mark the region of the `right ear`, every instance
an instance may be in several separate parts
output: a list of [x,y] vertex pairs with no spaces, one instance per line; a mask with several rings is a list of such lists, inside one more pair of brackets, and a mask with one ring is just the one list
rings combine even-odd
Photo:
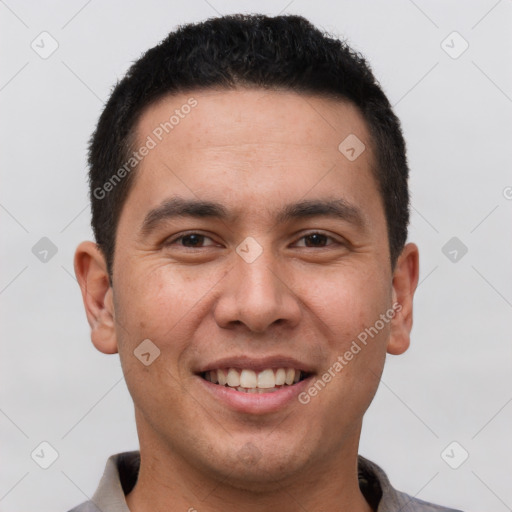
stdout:
[[110,285],[105,258],[98,246],[94,242],[84,241],[76,248],[74,259],[74,268],[76,277],[80,286],[87,317],[91,330],[91,339],[95,347],[101,352],[108,354],[118,353],[115,329],[113,295],[113,291]]

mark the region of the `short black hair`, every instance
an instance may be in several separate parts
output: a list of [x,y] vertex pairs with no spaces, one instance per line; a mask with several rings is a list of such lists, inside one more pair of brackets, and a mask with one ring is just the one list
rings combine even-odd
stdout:
[[167,36],[161,43],[145,52],[130,68],[124,78],[117,83],[100,117],[89,144],[89,178],[92,213],[92,226],[97,244],[105,257],[111,284],[112,280],[117,224],[136,172],[121,172],[133,149],[136,125],[144,109],[164,96],[201,89],[216,88],[235,89],[239,87],[278,89],[349,101],[357,107],[368,125],[375,164],[373,171],[383,202],[387,225],[390,261],[393,269],[406,241],[409,213],[408,169],[405,144],[399,120],[365,59],[345,42],[319,30],[306,19],[297,15],[276,16],[233,14],[181,26]]

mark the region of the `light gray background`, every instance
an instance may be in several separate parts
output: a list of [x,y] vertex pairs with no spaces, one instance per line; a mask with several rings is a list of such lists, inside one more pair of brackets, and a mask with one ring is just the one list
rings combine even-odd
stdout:
[[[0,218],[2,229],[0,288],[2,339],[0,409],[1,454],[0,511],[64,511],[92,495],[109,454],[138,448],[132,408],[117,356],[103,356],[93,348],[71,260],[77,243],[91,237],[86,178],[85,146],[113,84],[143,51],[157,43],[178,24],[233,12],[295,13],[344,38],[366,55],[402,121],[408,145],[413,211],[409,239],[419,244],[421,255],[421,280],[416,297],[412,347],[404,356],[389,356],[380,389],[365,419],[360,452],[384,467],[396,487],[418,497],[469,511],[511,511],[512,444],[510,438],[512,410],[510,323],[512,305],[510,223],[512,204],[511,148],[512,102],[512,4],[511,0],[451,1],[253,1],[189,0],[185,2],[58,1],[0,1],[0,33],[2,53],[0,76],[0,173]],[[30,456],[42,441],[48,441],[60,455],[51,467],[42,470]],[[42,31],[48,31],[60,46],[48,59],[42,59],[30,46]],[[470,45],[456,60],[447,54],[441,43],[456,30]],[[44,264],[31,251],[40,238],[47,237],[59,248],[57,254]],[[454,235],[469,248],[467,254],[454,263],[441,250]],[[467,450],[469,457],[458,469],[451,469],[440,454],[454,440],[461,446],[447,452],[453,465]],[[445,42],[454,54],[464,43],[452,36]]]

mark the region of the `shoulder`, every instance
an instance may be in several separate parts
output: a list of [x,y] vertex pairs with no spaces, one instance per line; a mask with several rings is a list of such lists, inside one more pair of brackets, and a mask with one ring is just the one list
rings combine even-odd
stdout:
[[394,488],[391,484],[384,470],[376,464],[361,456],[358,456],[358,467],[360,486],[363,482],[369,496],[374,498],[373,503],[379,503],[376,507],[377,512],[462,512],[462,511],[427,502],[409,495]]
[[396,505],[399,507],[395,510],[399,510],[402,512],[463,512],[457,509],[448,508],[443,506],[428,502],[422,500],[411,496],[405,493],[395,490],[394,492],[396,500]]
[[68,512],[98,512],[98,507],[91,501],[87,501],[75,507],[71,510]]
[[95,492],[90,500],[79,505],[68,512],[130,512],[126,504],[125,495],[131,491],[137,480],[140,463],[140,453],[137,451],[129,452],[119,453],[110,457],[107,461],[103,475]]

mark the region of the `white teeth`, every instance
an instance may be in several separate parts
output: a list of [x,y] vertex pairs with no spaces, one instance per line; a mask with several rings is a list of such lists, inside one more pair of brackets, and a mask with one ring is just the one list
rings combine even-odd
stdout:
[[279,390],[280,388],[276,387],[268,389],[258,388],[249,388],[239,387],[235,389],[240,392],[252,394],[271,393]]
[[288,385],[292,385],[294,381],[295,374],[295,370],[291,368],[290,368],[286,370],[286,374],[285,383]]
[[245,388],[254,388],[256,387],[259,380],[254,371],[252,370],[247,369],[243,369],[240,375],[240,386],[241,386]]
[[286,376],[286,370],[282,368],[280,368],[276,371],[275,378],[275,385],[283,385],[285,384]]
[[301,375],[301,371],[291,368],[266,369],[257,373],[250,369],[242,369],[241,371],[234,368],[222,369],[208,371],[204,373],[204,378],[213,383],[234,388],[241,392],[256,393],[265,393],[277,391],[284,385],[292,385],[300,380]]
[[236,388],[236,387],[240,386],[240,376],[237,370],[230,368],[227,375],[227,384],[228,386]]
[[257,377],[257,384],[258,388],[262,388],[266,389],[270,388],[274,388],[276,384],[275,379],[274,371],[270,368],[259,373]]
[[226,385],[227,381],[227,378],[225,372],[222,370],[220,369],[216,371],[218,372],[213,371],[210,373],[217,373],[218,383],[218,384],[222,386]]

